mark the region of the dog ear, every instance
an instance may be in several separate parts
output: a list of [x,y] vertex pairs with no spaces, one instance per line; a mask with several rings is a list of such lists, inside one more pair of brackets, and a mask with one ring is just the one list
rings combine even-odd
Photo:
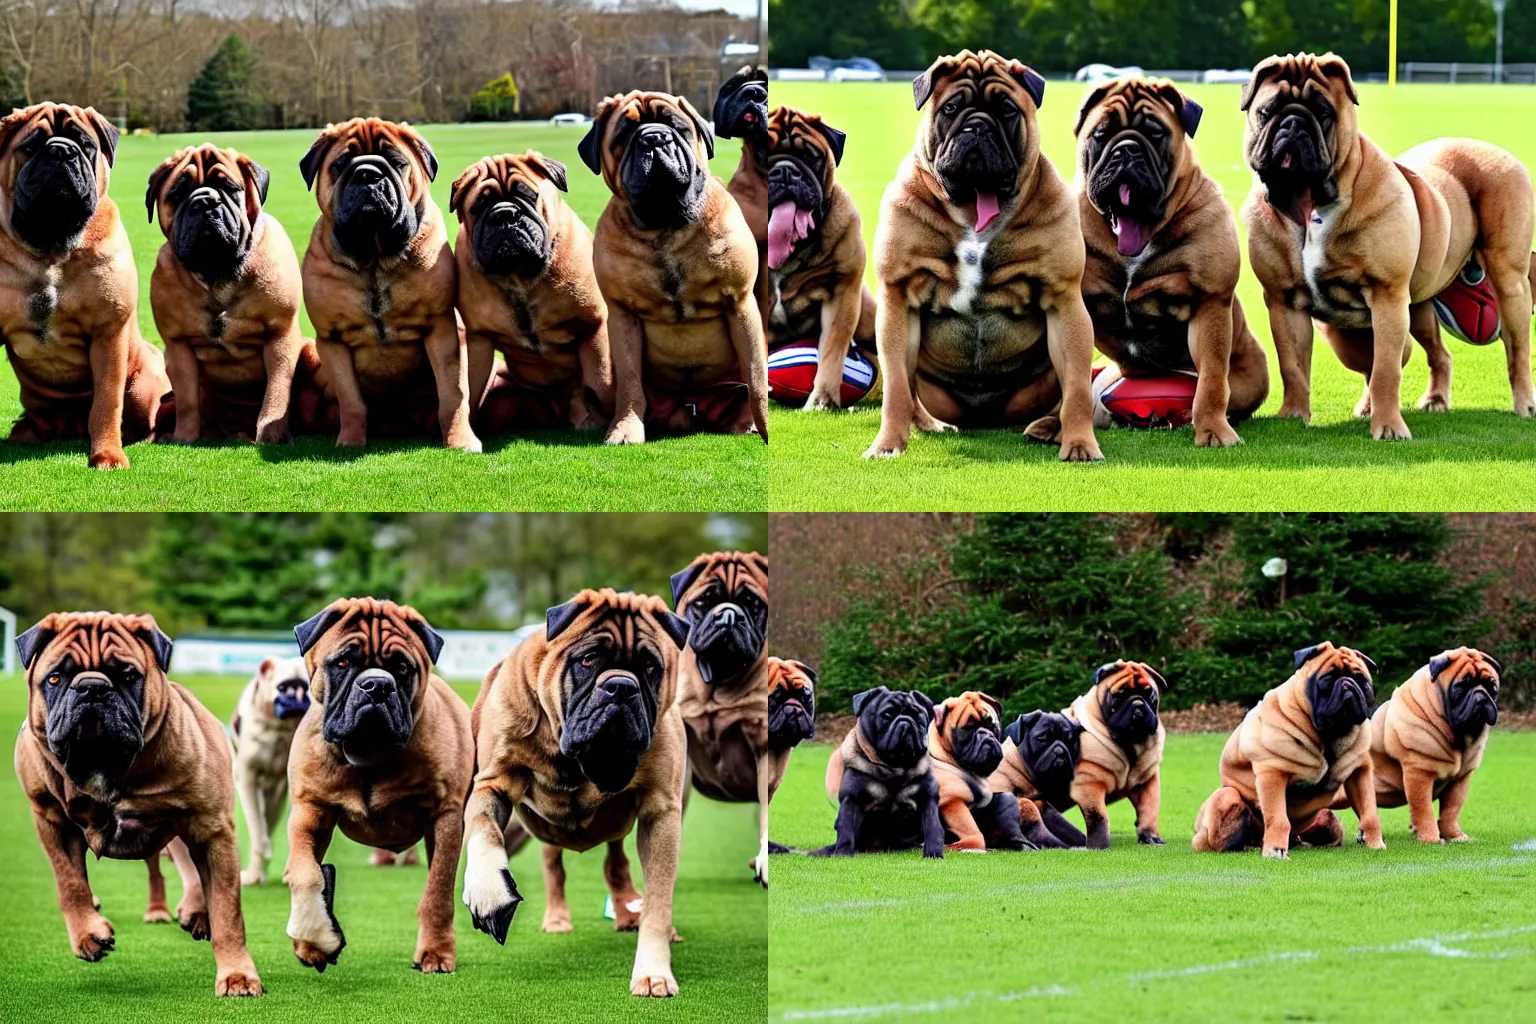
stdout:
[[158,666],[162,673],[168,671],[173,651],[173,641],[159,628],[152,615],[138,616],[139,620],[133,633],[147,643],[153,651]]
[[681,651],[687,644],[691,628],[690,623],[685,619],[668,611],[664,611],[659,614],[658,619],[663,628],[672,639]]
[[1359,102],[1353,82],[1350,68],[1344,58],[1330,51],[1316,58],[1318,68],[1326,77],[1339,80],[1345,87],[1346,93],[1349,99],[1353,104],[1358,106]]
[[1112,662],[1106,663],[1097,668],[1094,675],[1094,682],[1096,686],[1099,683],[1107,676],[1118,670],[1125,663],[1121,660],[1117,660]]
[[575,620],[585,608],[585,605],[576,600],[547,609],[546,618],[546,640],[553,640],[563,633]]
[[847,134],[833,127],[818,119],[811,122],[827,140],[832,153],[834,166],[840,165]]
[[265,679],[273,676],[277,668],[278,660],[275,656],[267,656],[259,665],[256,677]]
[[857,716],[861,714],[864,706],[870,699],[884,696],[890,693],[888,688],[882,685],[854,695],[851,704],[853,714]]
[[1356,650],[1355,652],[1365,664],[1371,673],[1373,678],[1377,671],[1377,665],[1373,660],[1362,652]]
[[703,570],[706,563],[702,555],[683,570],[673,574],[670,578],[674,607],[678,607],[682,597]]
[[1189,139],[1195,136],[1203,115],[1203,107],[1192,99],[1185,98],[1179,114],[1180,123]]
[[1004,737],[1013,741],[1017,747],[1022,747],[1023,736],[1038,718],[1040,712],[1037,711],[1018,716],[1013,722],[1007,724],[1003,731]]
[[1326,649],[1332,650],[1332,644],[1328,640],[1319,644],[1300,649],[1294,652],[1294,668],[1298,670],[1309,660],[1318,653]]
[[1154,679],[1158,693],[1164,693],[1168,690],[1168,685],[1164,677],[1155,669],[1149,665],[1145,665],[1146,670]]
[[943,56],[934,61],[928,68],[914,79],[912,85],[916,110],[922,110],[934,91],[936,79],[952,71],[956,65],[957,58],[953,56]]
[[713,125],[702,117],[686,98],[678,97],[678,103],[681,108],[694,122],[696,129],[705,145],[708,158],[712,160],[715,155],[715,134]]
[[301,654],[307,654],[321,636],[333,626],[342,616],[342,610],[332,604],[305,621],[293,627],[294,632]]
[[93,107],[88,107],[81,111],[92,127],[109,168],[114,165],[116,148],[121,134],[117,127]]
[[299,166],[306,185],[306,189],[311,190],[322,169],[324,157],[334,139],[334,124],[329,124],[318,135],[306,154],[301,160]]
[[57,635],[57,630],[53,626],[51,615],[16,637],[15,642],[19,658],[24,672],[30,669],[33,660]]
[[470,166],[451,183],[449,207],[461,223],[465,219],[464,204],[468,194],[484,177],[486,161],[482,160]]
[[942,729],[943,722],[947,715],[951,705],[946,701],[937,703],[933,707],[932,719],[933,723],[937,728]]
[[1046,85],[1044,78],[1033,69],[1016,60],[1010,63],[1009,70],[1012,76],[1025,90],[1031,98],[1037,109],[1043,106],[1043,97]]
[[568,178],[566,165],[561,161],[548,157],[531,149],[526,155],[527,159],[542,170],[546,177],[562,192],[568,192]]
[[1451,663],[1452,659],[1448,652],[1433,656],[1428,663],[1429,676],[1432,680],[1436,679]]
[[1494,669],[1497,675],[1501,678],[1503,671],[1502,664],[1489,653],[1478,651],[1482,656]]
[[407,621],[410,627],[426,647],[431,664],[436,664],[444,643],[444,639],[423,617],[407,617]]
[[720,137],[728,137],[723,129],[726,124],[727,114],[726,105],[740,88],[755,79],[753,66],[744,65],[728,78],[719,89],[712,110],[712,120],[720,133]]
[[439,168],[438,161],[432,148],[425,138],[407,125],[401,122],[400,127],[403,136],[410,144],[417,154],[422,163],[429,182],[435,181]]
[[154,224],[159,196],[167,178],[178,163],[184,151],[180,151],[165,160],[152,171],[149,177],[146,192],[146,206],[149,223]]
[[813,686],[819,682],[819,678],[817,672],[809,665],[796,659],[789,662],[803,672]]
[[247,182],[249,187],[253,186],[261,204],[265,204],[267,199],[271,175],[268,170],[249,157],[241,154],[238,159],[238,163]]
[[1240,97],[1240,111],[1246,112],[1250,107],[1257,92],[1264,82],[1275,75],[1283,62],[1289,58],[1274,55],[1264,59],[1255,66],[1248,82],[1243,87]]
[[909,693],[931,712],[935,709],[935,702],[926,694],[920,691],[914,690]]
[[1003,707],[1002,703],[992,696],[983,693],[980,695],[982,700],[993,709],[995,716],[1000,723],[1003,712]]
[[1090,111],[1100,103],[1117,83],[1115,79],[1100,84],[1090,91],[1083,101],[1078,111],[1073,129],[1074,135],[1079,135]]

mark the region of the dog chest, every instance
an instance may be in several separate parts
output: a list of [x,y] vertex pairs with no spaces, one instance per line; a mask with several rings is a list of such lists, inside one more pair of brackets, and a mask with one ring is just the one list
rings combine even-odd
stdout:
[[1303,233],[1301,252],[1302,272],[1311,314],[1316,318],[1339,328],[1366,329],[1371,326],[1371,315],[1361,287],[1357,282],[1340,273],[1341,268],[1330,259],[1330,246],[1342,211],[1335,207],[1315,210]]
[[528,796],[518,809],[519,816],[530,833],[542,841],[580,852],[626,836],[634,826],[639,807],[639,794],[628,790],[606,797],[590,784],[573,791],[550,790],[535,782]]

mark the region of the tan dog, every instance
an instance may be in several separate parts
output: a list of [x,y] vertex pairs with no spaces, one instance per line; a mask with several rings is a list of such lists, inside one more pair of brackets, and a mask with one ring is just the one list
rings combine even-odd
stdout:
[[755,430],[767,441],[766,340],[753,290],[757,272],[757,247],[740,208],[707,167],[715,149],[712,128],[685,99],[661,93],[635,91],[605,99],[578,150],[589,169],[601,175],[613,194],[596,227],[593,253],[597,278],[608,307],[615,385],[615,421],[606,439],[610,443],[643,443],[647,430],[674,432],[705,430],[733,433]]
[[[456,306],[466,326],[470,394],[480,403],[475,424],[480,432],[571,426],[581,429],[606,429],[613,414],[613,376],[607,332],[607,310],[592,267],[592,235],[560,194],[568,190],[565,165],[531,150],[520,156],[508,154],[483,158],[454,180],[449,204],[461,224],[455,245],[458,289]],[[506,358],[505,371],[495,374],[496,353]],[[499,379],[492,394],[485,393],[494,373]]]
[[[201,939],[211,935],[216,965],[216,996],[258,996],[263,990],[245,943],[233,808],[234,791],[229,748],[221,723],[185,688],[165,677],[173,646],[151,616],[92,612],[51,614],[16,639],[29,690],[27,721],[16,742],[15,767],[54,874],[73,952],[84,961],[99,961],[115,948],[114,928],[97,910],[86,872],[86,849],[100,857],[149,860],[153,913],[159,851],[169,843],[183,874],[185,897],[179,911],[185,928]],[[159,881],[159,909],[163,915],[165,890]]]
[[838,409],[844,363],[850,346],[856,344],[874,355],[874,300],[863,282],[866,257],[860,216],[845,188],[835,180],[835,169],[842,157],[845,134],[813,115],[782,105],[771,112],[767,136],[768,197],[770,225],[766,254],[772,304],[768,320],[769,350],[815,337],[818,341],[818,366],[807,409]]
[[128,237],[107,189],[118,137],[117,129],[94,109],[42,102],[0,118],[0,332],[19,385],[23,412],[8,436],[12,442],[32,443],[90,437],[90,467],[116,470],[130,465],[122,446],[153,435],[162,401],[171,390],[160,352],[142,339],[137,322],[138,280]]
[[1086,827],[1086,846],[1091,849],[1107,849],[1111,843],[1106,805],[1127,798],[1136,810],[1137,843],[1148,845],[1165,845],[1157,827],[1160,804],[1160,769],[1166,733],[1158,717],[1160,693],[1167,685],[1155,670],[1141,662],[1118,660],[1101,666],[1095,673],[1095,685],[1062,713],[1081,726],[1080,753],[1069,791],[1070,799],[1081,809]]
[[1426,350],[1431,375],[1419,409],[1443,411],[1450,403],[1451,364],[1431,302],[1475,255],[1497,294],[1515,411],[1525,418],[1536,414],[1530,359],[1533,193],[1530,173],[1510,154],[1485,142],[1442,138],[1414,147],[1395,161],[1357,129],[1357,97],[1346,61],[1331,53],[1272,57],[1260,62],[1241,100],[1247,115],[1245,150],[1255,181],[1242,212],[1248,227],[1250,262],[1264,289],[1285,395],[1279,415],[1310,420],[1310,376],[1313,320],[1317,321],[1344,366],[1365,376],[1367,388],[1354,413],[1370,419],[1373,439],[1406,439],[1411,436],[1400,410],[1402,368],[1410,357],[1409,334]]
[[701,555],[671,578],[674,606],[689,626],[688,642],[679,660],[679,707],[686,730],[692,786],[710,799],[760,805],[760,848],[752,864],[755,880],[767,887],[769,803],[787,764],[788,752],[771,743],[769,721],[770,660],[766,653],[768,621],[768,558],[753,552],[730,551]]
[[314,190],[321,211],[302,262],[304,301],[315,330],[320,357],[340,409],[339,446],[362,446],[373,435],[424,436],[440,430],[445,446],[478,452],[482,448],[469,422],[471,404],[463,339],[455,319],[456,270],[442,215],[428,192],[439,166],[430,145],[411,127],[375,118],[355,118],[322,130],[300,165],[307,186]]
[[1217,183],[1198,165],[1192,142],[1203,111],[1168,79],[1129,77],[1106,82],[1089,93],[1077,117],[1078,160],[1075,186],[1088,254],[1082,290],[1094,325],[1095,345],[1116,364],[1104,372],[1152,375],[1192,369],[1198,374],[1193,410],[1195,445],[1223,447],[1242,443],[1229,422],[1246,419],[1262,404],[1269,390],[1266,355],[1248,327],[1235,293],[1241,262],[1235,219]]
[[[685,730],[677,706],[677,665],[688,627],[658,597],[602,590],[583,590],[572,601],[548,610],[546,628],[525,639],[487,675],[473,708],[477,762],[474,787],[465,810],[467,859],[463,897],[476,927],[504,944],[520,895],[507,867],[506,833],[514,810],[526,829],[545,843],[546,931],[570,931],[560,850],[609,846],[604,872],[613,897],[616,930],[640,930],[629,991],[638,996],[673,996],[679,991],[671,967],[673,887],[677,871],[686,752]],[[635,904],[641,900],[630,877],[622,840],[635,828],[647,889],[636,920]]]
[[324,429],[328,412],[334,429],[334,409],[316,376],[321,366],[313,342],[303,336],[298,322],[302,291],[298,259],[283,226],[264,211],[270,172],[239,152],[205,144],[180,150],[159,165],[149,178],[145,204],[152,223],[157,215],[167,240],[160,250],[150,283],[151,305],[166,351],[167,370],[178,398],[173,440],[184,443],[204,438],[243,437],[265,443],[287,442],[294,432],[311,433]]
[[927,736],[927,749],[938,790],[939,808],[946,832],[946,849],[980,853],[990,849],[1035,849],[1021,834],[1021,814],[1017,798],[1006,789],[994,791],[988,779],[998,770],[1003,761],[1002,704],[995,699],[981,692],[968,691],[937,704]]
[[[1377,807],[1409,806],[1412,828],[1420,842],[1469,841],[1459,824],[1459,815],[1467,797],[1471,776],[1481,762],[1491,727],[1497,722],[1501,667],[1492,657],[1476,649],[1461,647],[1435,656],[1376,709],[1371,718],[1370,745]],[[1441,803],[1437,822],[1432,804]]]
[[944,431],[967,425],[1027,424],[1026,437],[1060,446],[1065,462],[1102,459],[1093,431],[1090,381],[1094,331],[1082,297],[1084,245],[1074,196],[1041,151],[1035,116],[1046,84],[1034,70],[985,49],[978,55],[967,50],[938,60],[913,82],[916,105],[923,113],[915,145],[884,194],[875,240],[878,345],[884,392],[880,432],[865,457],[896,456],[906,450],[911,430]]
[[1290,845],[1337,846],[1342,840],[1342,825],[1329,807],[1341,786],[1357,816],[1363,840],[1373,849],[1384,849],[1376,801],[1367,721],[1374,698],[1372,679],[1374,665],[1360,651],[1326,642],[1295,652],[1295,674],[1266,693],[1229,738],[1220,758],[1221,787],[1199,808],[1192,844],[1196,851],[1238,851],[1262,843],[1264,857],[1287,858]]
[[249,846],[247,866],[241,873],[241,885],[264,885],[267,867],[272,857],[270,837],[281,817],[287,798],[289,753],[298,724],[309,706],[309,674],[303,658],[267,657],[240,695],[229,727],[233,735],[235,781],[247,827]]
[[300,722],[290,756],[289,858],[284,877],[291,890],[291,913],[287,928],[297,959],[320,972],[336,962],[346,942],[334,912],[336,868],[322,860],[336,828],[353,841],[400,852],[424,839],[429,866],[426,888],[417,913],[419,927],[412,967],[424,973],[452,973],[457,965],[452,898],[463,832],[463,803],[473,774],[474,754],[468,706],[432,669],[443,641],[416,610],[384,599],[339,599],[294,629],[310,675],[311,707]]

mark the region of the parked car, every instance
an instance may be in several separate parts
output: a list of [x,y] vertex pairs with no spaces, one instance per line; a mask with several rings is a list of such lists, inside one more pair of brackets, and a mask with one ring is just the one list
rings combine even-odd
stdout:
[[819,56],[812,56],[808,63],[810,69],[831,72],[841,69],[862,72],[871,72],[882,75],[884,70],[880,64],[869,58],[858,57],[836,60]]
[[575,112],[556,114],[550,121],[551,126],[585,126],[590,120],[586,114]]
[[1118,67],[1102,63],[1093,63],[1078,69],[1074,76],[1076,81],[1095,83],[1107,81],[1122,76],[1140,76],[1146,74],[1141,66],[1128,66]]
[[1211,69],[1204,71],[1201,75],[1200,80],[1205,83],[1216,84],[1233,84],[1246,85],[1252,80],[1252,69]]

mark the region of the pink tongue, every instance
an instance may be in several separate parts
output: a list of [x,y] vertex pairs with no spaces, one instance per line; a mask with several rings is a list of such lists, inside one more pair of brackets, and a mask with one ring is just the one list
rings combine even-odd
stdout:
[[1118,218],[1119,232],[1117,239],[1117,250],[1120,255],[1127,256],[1134,256],[1140,254],[1147,244],[1148,238],[1147,225],[1121,217]]
[[995,194],[982,193],[978,192],[976,199],[976,225],[975,229],[978,233],[984,231],[990,223],[997,215],[999,211],[999,204]]
[[796,239],[797,208],[792,201],[785,201],[774,207],[770,214],[768,229],[768,264],[771,269],[778,269],[789,257]]
[[1122,205],[1128,206],[1130,203],[1130,192],[1129,185],[1122,183],[1119,190],[1119,198]]

